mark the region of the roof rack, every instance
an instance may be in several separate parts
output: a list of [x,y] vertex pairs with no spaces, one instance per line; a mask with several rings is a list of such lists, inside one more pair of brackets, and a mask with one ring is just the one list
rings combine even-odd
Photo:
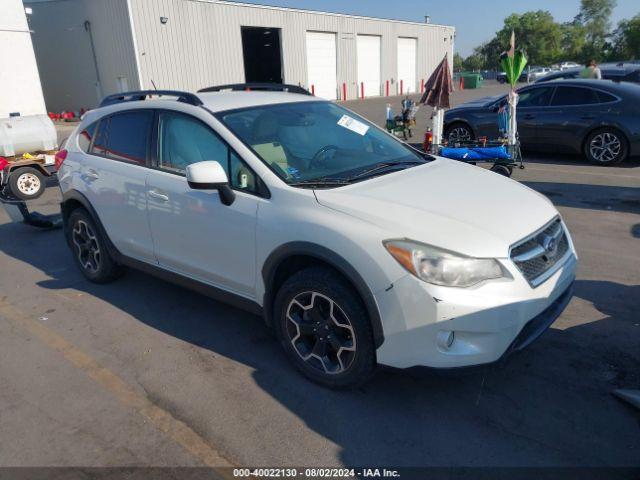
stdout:
[[194,93],[172,90],[143,90],[139,91],[133,91],[114,94],[106,96],[101,102],[99,106],[100,107],[131,101],[140,101],[152,96],[172,96],[177,98],[177,101],[197,106],[203,105],[203,102]]
[[243,83],[214,86],[209,87],[198,90],[198,93],[211,92],[217,92],[226,90],[235,91],[278,91],[308,95],[312,95],[309,91],[300,86],[287,84],[269,83]]

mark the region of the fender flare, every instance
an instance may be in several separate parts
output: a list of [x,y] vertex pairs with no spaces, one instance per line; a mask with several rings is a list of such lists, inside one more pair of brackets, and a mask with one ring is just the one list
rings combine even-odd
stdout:
[[68,222],[69,217],[72,211],[68,206],[73,202],[77,202],[86,210],[87,210],[94,221],[100,233],[105,240],[106,246],[109,253],[116,261],[122,262],[122,255],[117,249],[107,234],[98,214],[86,196],[77,190],[69,190],[63,194],[62,198],[61,207],[63,226],[67,243],[69,239],[67,234]]
[[367,284],[355,268],[343,257],[326,247],[311,242],[295,241],[279,246],[269,254],[263,265],[261,274],[265,287],[265,292],[263,300],[263,311],[266,323],[271,326],[273,322],[273,303],[277,293],[272,287],[278,267],[288,258],[299,255],[309,256],[319,260],[329,265],[345,276],[355,288],[364,302],[372,326],[375,349],[379,348],[385,340],[379,310],[372,292]]

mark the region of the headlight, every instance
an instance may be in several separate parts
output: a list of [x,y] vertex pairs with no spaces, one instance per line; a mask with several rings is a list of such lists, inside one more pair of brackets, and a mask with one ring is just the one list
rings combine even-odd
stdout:
[[408,240],[389,240],[383,242],[385,247],[394,258],[408,271],[423,281],[434,284],[455,287],[468,287],[486,280],[504,277],[505,273],[499,263],[494,259],[472,258]]

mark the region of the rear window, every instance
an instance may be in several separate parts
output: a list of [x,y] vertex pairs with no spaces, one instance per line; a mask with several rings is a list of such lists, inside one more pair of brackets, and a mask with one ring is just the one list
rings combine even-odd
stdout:
[[100,121],[93,146],[92,153],[116,160],[145,165],[146,163],[150,132],[154,113],[150,110],[141,110],[116,114]]
[[585,88],[564,86],[558,86],[551,102],[551,106],[562,106],[583,105],[599,103],[598,95],[596,91],[589,88]]
[[602,103],[606,103],[613,102],[619,100],[615,96],[598,90],[597,95],[598,93],[599,102]]

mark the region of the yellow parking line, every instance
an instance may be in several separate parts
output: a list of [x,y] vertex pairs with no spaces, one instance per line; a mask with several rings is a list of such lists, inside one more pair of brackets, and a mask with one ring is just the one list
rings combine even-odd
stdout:
[[[158,429],[166,434],[204,464],[211,467],[233,467],[234,465],[204,439],[183,422],[173,417],[170,413],[154,404],[145,396],[140,394],[122,379],[106,368],[102,366],[90,356],[47,327],[42,323],[31,318],[6,301],[0,300],[0,314],[9,321],[22,327],[37,337],[45,344],[58,352],[75,367],[83,371],[92,379],[110,392],[123,404],[135,410]],[[232,478],[231,472],[218,472],[224,477]]]

